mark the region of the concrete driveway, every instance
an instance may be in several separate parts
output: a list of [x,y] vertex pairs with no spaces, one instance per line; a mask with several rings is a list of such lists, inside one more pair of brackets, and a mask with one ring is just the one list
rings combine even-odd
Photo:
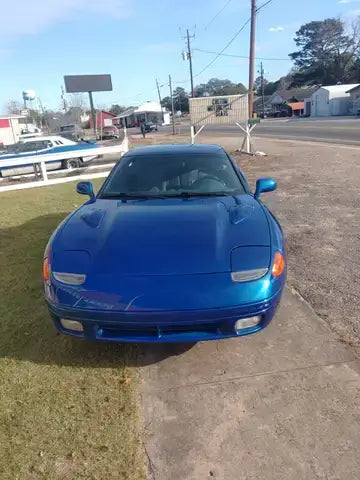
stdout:
[[172,345],[143,347],[140,357],[143,379],[142,401],[145,429],[145,446],[149,461],[149,478],[157,480],[203,480],[207,479],[228,480],[309,480],[316,479],[339,480],[358,480],[360,476],[360,366],[348,347],[338,341],[325,324],[298,295],[286,289],[278,313],[268,328],[256,335],[226,341],[208,342],[185,346]]

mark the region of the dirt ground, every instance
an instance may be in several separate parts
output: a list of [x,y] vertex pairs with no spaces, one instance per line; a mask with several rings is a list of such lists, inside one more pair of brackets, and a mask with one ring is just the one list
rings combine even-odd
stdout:
[[264,195],[264,201],[273,211],[281,223],[286,233],[288,253],[288,283],[302,295],[337,334],[341,340],[353,346],[360,356],[360,296],[359,292],[360,240],[360,153],[359,149],[299,142],[260,140],[256,142],[257,148],[269,154],[265,157],[252,157],[236,154],[234,157],[253,186],[256,179],[262,176],[273,176],[278,182],[278,191]]

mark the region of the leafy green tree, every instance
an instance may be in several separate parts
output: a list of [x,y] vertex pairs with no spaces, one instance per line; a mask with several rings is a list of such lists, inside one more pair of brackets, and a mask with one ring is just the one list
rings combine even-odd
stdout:
[[[174,107],[175,111],[179,111],[188,113],[189,111],[189,96],[186,92],[184,88],[181,87],[177,87],[173,92]],[[161,101],[161,105],[167,109],[171,111],[172,107],[171,100],[171,96],[166,96],[168,97],[164,97]]]
[[243,94],[247,92],[246,87],[241,83],[236,84],[231,81],[227,79],[222,80],[217,78],[211,78],[207,83],[199,85],[195,87],[195,97],[206,96],[226,95]]
[[[257,96],[262,94],[261,81],[261,76],[259,76],[255,79],[254,84],[254,90]],[[265,93],[265,88],[269,83],[269,81],[265,78],[263,79],[264,89],[264,95]]]
[[295,67],[295,71],[293,75],[293,85],[314,84],[335,84],[339,82],[344,83],[354,81],[354,66],[358,58],[360,42],[359,39],[359,22],[355,22],[348,33],[345,25],[342,20],[334,18],[330,18],[322,21],[313,21],[301,26],[296,33],[294,40],[299,50],[290,54],[290,58],[294,61]]
[[165,96],[161,101],[161,106],[165,108],[170,111],[171,111],[172,107],[171,101],[171,97],[169,96]]

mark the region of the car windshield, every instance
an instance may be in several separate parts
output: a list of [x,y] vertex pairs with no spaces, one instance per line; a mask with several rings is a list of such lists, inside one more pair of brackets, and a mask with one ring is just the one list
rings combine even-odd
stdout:
[[60,131],[63,132],[71,131],[75,129],[75,125],[69,125],[65,126],[62,126],[60,127]]
[[43,141],[34,141],[14,144],[7,147],[5,152],[3,153],[6,154],[18,154],[30,152],[34,151],[43,150],[52,146],[51,142],[46,140],[41,140]]
[[224,152],[216,154],[168,155],[132,155],[126,156],[112,172],[101,194],[101,198],[128,196],[155,197],[218,195],[231,195],[245,193],[244,188],[232,164]]

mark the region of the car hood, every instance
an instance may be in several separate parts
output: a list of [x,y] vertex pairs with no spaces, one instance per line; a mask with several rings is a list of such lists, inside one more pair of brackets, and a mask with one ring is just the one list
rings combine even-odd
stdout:
[[[70,270],[74,262],[75,252],[87,252],[88,264],[83,266],[89,275],[148,275],[195,274],[227,272],[231,270],[231,253],[234,248],[244,246],[270,246],[270,238],[268,222],[264,210],[258,202],[250,195],[241,195],[237,197],[230,197],[153,200],[133,200],[129,201],[97,199],[94,203],[85,204],[70,217],[57,237],[54,252],[55,269]],[[66,266],[66,252],[72,252],[70,264]]]

